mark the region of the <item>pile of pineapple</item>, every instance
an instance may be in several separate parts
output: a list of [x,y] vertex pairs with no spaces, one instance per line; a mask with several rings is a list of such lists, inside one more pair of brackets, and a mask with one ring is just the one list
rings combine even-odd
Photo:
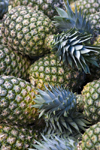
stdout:
[[0,0],[0,150],[68,150],[100,150],[100,78],[99,80],[100,72],[100,0],[57,0]]

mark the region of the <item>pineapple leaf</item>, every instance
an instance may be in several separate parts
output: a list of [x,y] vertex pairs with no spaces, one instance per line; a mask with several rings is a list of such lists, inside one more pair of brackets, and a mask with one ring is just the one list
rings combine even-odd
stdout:
[[55,7],[55,8],[59,15],[60,16],[64,18],[65,17],[67,17],[67,13],[62,9],[58,7]]

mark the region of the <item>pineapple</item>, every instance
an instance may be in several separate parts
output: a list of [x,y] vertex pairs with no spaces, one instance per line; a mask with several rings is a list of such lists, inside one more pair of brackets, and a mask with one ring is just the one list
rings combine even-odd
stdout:
[[39,135],[37,131],[37,130],[27,127],[28,128],[24,127],[14,126],[15,125],[11,126],[11,125],[0,124],[0,150],[28,150],[28,148],[32,148],[33,146],[32,147],[35,137],[37,140],[37,135],[39,138]]
[[54,16],[54,20],[55,24],[58,28],[58,29],[62,31],[66,31],[72,28],[74,28],[78,30],[80,32],[84,34],[84,33],[93,34],[94,31],[93,30],[91,27],[91,25],[90,21],[89,21],[81,10],[81,8],[78,12],[76,5],[75,8],[75,13],[73,12],[70,5],[69,4],[68,0],[67,1],[67,5],[65,5],[65,10],[59,7],[56,7],[56,9],[58,13],[59,16]]
[[[33,106],[33,107],[38,108],[40,113],[39,117],[43,116],[44,119],[46,124],[45,128],[43,132],[43,133],[50,134],[55,134],[65,136],[63,135],[67,136],[71,135],[71,133],[73,137],[75,133],[80,133],[81,130],[85,130],[86,124],[90,122],[88,122],[86,121],[81,113],[78,112],[76,106],[77,101],[76,99],[76,95],[68,90],[66,90],[63,88],[58,87],[54,87],[50,85],[48,89],[45,85],[46,90],[44,91],[40,90],[40,89],[38,90],[39,94],[40,95],[36,95],[36,97],[34,100],[36,104],[34,105]],[[68,134],[69,132],[69,135]]]
[[[36,149],[33,150],[44,150],[42,149],[49,150],[55,150],[53,149],[58,150],[77,150],[77,142],[72,139],[68,138],[64,138],[57,136],[54,135],[50,137],[47,137],[42,135],[43,139],[41,142],[40,140],[40,142],[35,140],[36,143],[38,143],[33,145]],[[30,149],[28,150],[32,150],[34,149]]]
[[[91,29],[93,31],[93,29],[95,34],[99,33],[100,34],[100,25],[99,25],[99,21],[100,19],[99,18],[100,18],[100,12],[96,10],[95,13],[89,14],[89,15],[86,15],[85,19],[86,19],[86,22],[90,22],[90,25],[91,27],[88,27],[88,29],[91,28]],[[71,9],[73,10],[74,13],[76,14],[76,12],[75,12],[75,3],[72,4],[71,5],[70,7],[71,7]],[[77,6],[77,11],[79,11],[84,14],[84,9],[82,11],[80,11],[80,7]],[[76,4],[78,4],[80,0],[76,2]],[[82,3],[84,3],[85,0],[82,1]],[[91,2],[93,3],[94,6],[94,3],[92,2],[92,0],[90,0]],[[100,4],[99,4],[99,7],[100,7]],[[82,7],[83,7],[83,4]],[[99,2],[100,3],[100,2]],[[94,8],[93,8],[94,9]],[[77,15],[76,15],[77,16]],[[82,18],[81,18],[82,19]],[[80,20],[81,21],[81,20]],[[80,25],[79,26],[80,26]]]
[[82,150],[100,150],[100,122],[96,123],[98,124],[95,124],[86,130],[84,134],[82,136],[82,146],[81,144]]
[[93,30],[95,30],[99,35],[100,33],[100,12],[97,12],[97,13],[89,15],[88,18],[91,22],[91,25],[93,26],[91,26]]
[[34,103],[33,99],[34,99],[35,90],[33,86],[28,82],[20,78],[19,78],[12,76],[0,76],[0,120],[2,123],[17,124],[19,125],[30,124],[34,122],[37,116],[37,110],[35,108],[31,108],[31,107]]
[[13,5],[14,7],[20,5],[29,6],[33,7],[34,10],[39,10],[43,11],[43,13],[49,17],[50,18],[51,18],[55,15],[57,15],[57,13],[55,9],[55,6],[64,7],[63,2],[63,0],[26,0],[28,1],[24,0],[19,0],[21,1],[17,0],[14,0],[13,3]]
[[49,18],[45,15],[44,15],[42,11],[34,11],[34,9],[30,7],[24,6],[18,6],[12,9],[5,15],[2,28],[2,33],[4,40],[4,45],[6,42],[8,46],[14,50],[19,52],[23,54],[23,55],[27,55],[31,57],[31,58],[42,55],[49,52],[49,50],[44,48],[44,41],[46,37],[48,34],[52,34],[56,32],[55,26],[54,25]]
[[52,51],[55,52],[56,52],[57,58],[58,56],[61,62],[62,60],[64,64],[68,66],[68,64],[72,67],[77,67],[79,69],[83,69],[85,73],[90,73],[90,70],[88,64],[92,64],[98,67],[99,66],[95,57],[93,56],[98,53],[99,53],[100,49],[100,47],[94,46],[90,46],[87,42],[91,39],[91,35],[83,34],[85,35],[80,34],[79,32],[74,29],[71,29],[66,32],[59,34],[58,35],[54,37],[54,39],[52,43]]
[[[77,0],[75,3],[79,11],[80,7],[82,11],[87,15],[93,14],[97,12],[100,12],[100,0]],[[73,5],[72,3],[71,5]]]
[[[81,8],[79,12],[77,11],[77,7],[75,7],[75,13],[72,11],[68,1],[67,0],[67,5],[65,5],[66,11],[58,7],[56,7],[57,13],[58,11],[59,16],[55,16],[54,19],[55,24],[59,30],[65,32],[60,34],[59,34],[54,37],[54,41],[52,43],[52,51],[56,52],[57,57],[59,57],[61,61],[63,61],[64,64],[70,64],[71,67],[75,66],[73,65],[77,66],[78,69],[83,69],[85,73],[90,73],[89,66],[90,63],[98,67],[97,61],[95,55],[95,53],[100,52],[100,47],[94,46],[89,45],[95,41],[95,35],[97,34],[94,30],[94,28],[92,29],[91,21],[84,16],[85,15],[81,13]],[[73,29],[74,28],[76,29]]]
[[70,87],[68,88],[74,91],[78,91],[78,90],[83,83],[85,79],[85,77],[84,72],[78,71],[76,70],[78,69],[72,69],[69,67],[64,67],[63,63],[59,62],[59,59],[53,54],[49,54],[45,56],[36,61],[30,66],[29,71],[29,78],[31,83],[37,88],[44,89],[44,84],[47,85],[49,84],[47,83],[54,85],[63,85],[65,87]]
[[76,95],[77,101],[77,109],[79,112],[83,112],[84,108],[84,106],[83,95],[82,94],[78,94]]
[[9,0],[0,0],[0,19],[2,19],[5,13],[7,13],[8,10]]
[[85,85],[82,91],[83,98],[84,102],[84,109],[83,113],[86,117],[87,118],[92,122],[95,123],[99,121],[100,119],[100,79],[96,80],[95,80],[91,82],[87,83],[87,85]]
[[94,43],[94,45],[96,45],[100,46],[100,35],[99,33]]
[[18,77],[24,79],[28,80],[28,69],[31,63],[29,59],[30,58],[25,57],[27,56],[24,57],[20,54],[11,50],[5,46],[1,44],[0,47],[0,75],[10,75]]

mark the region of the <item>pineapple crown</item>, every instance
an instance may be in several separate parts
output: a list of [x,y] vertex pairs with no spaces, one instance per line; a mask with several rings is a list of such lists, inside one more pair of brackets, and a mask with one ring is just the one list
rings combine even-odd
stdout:
[[45,85],[46,91],[38,90],[39,94],[40,95],[36,95],[36,97],[34,100],[36,104],[32,107],[39,108],[40,112],[40,113],[39,117],[43,116],[46,124],[45,130],[44,128],[43,132],[45,134],[59,134],[57,135],[67,134],[68,136],[75,133],[75,132],[79,134],[80,134],[80,130],[85,130],[86,124],[88,123],[84,118],[82,114],[76,111],[76,95],[68,90],[62,89],[64,88],[56,87],[54,88],[53,86],[49,85],[49,90]]
[[[74,29],[70,29],[70,30],[61,33],[54,36],[53,42],[51,43],[52,47],[52,50],[50,51],[56,52],[57,57],[59,57],[59,59],[61,62],[62,60],[65,65],[70,65],[72,67],[77,67],[79,69],[83,69],[85,73],[90,73],[90,69],[89,68],[88,63],[90,64],[91,63],[96,66],[99,67],[97,63],[97,61],[95,55],[97,53],[99,53],[100,49],[100,47],[98,46],[90,46],[90,42],[89,42],[91,38],[91,35],[86,34],[82,34],[78,31]],[[89,46],[86,46],[87,45]]]
[[[33,145],[36,149],[37,150],[44,150],[42,149],[47,150],[47,149],[50,150],[62,150],[60,149],[65,150],[76,150],[77,148],[77,142],[70,138],[64,138],[57,136],[53,135],[49,137],[47,136],[42,135],[43,140],[40,142],[35,140],[36,143],[38,143]],[[35,149],[29,149],[30,150],[35,150]]]
[[75,13],[73,12],[69,4],[68,0],[67,1],[67,5],[64,4],[65,8],[65,10],[61,9],[63,8],[55,7],[57,12],[58,12],[58,15],[60,16],[55,16],[54,18],[54,22],[57,27],[58,27],[60,31],[67,31],[68,29],[75,28],[79,30],[79,32],[84,33],[86,32],[90,34],[93,34],[93,30],[92,30],[90,21],[88,20],[87,19],[85,14],[83,13],[82,12],[80,7],[79,11],[78,13],[77,8],[75,4]]
[[[51,114],[53,113],[55,115],[56,113],[56,116],[63,115],[61,114],[67,115],[69,111],[75,107],[76,105],[76,98],[75,94],[71,92],[68,89],[67,91],[61,87],[62,88],[58,87],[59,88],[55,87],[55,88],[49,84],[49,88],[48,88],[45,86],[46,91],[41,91],[43,90],[38,89],[38,91],[40,95],[37,95],[35,99],[33,100],[37,103],[33,106],[40,109],[41,110],[44,110],[42,111],[41,111],[40,116],[44,114],[45,112],[49,112],[47,113]],[[50,87],[50,91],[49,89]]]

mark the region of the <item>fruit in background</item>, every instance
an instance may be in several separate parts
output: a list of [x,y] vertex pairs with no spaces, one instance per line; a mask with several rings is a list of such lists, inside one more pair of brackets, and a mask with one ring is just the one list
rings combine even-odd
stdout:
[[[74,4],[76,4],[76,5],[79,11],[80,7],[82,11],[87,15],[93,14],[97,12],[100,12],[100,0],[77,0]],[[73,4],[70,4],[72,5],[72,9],[73,8]]]
[[28,82],[19,78],[17,78],[13,76],[0,76],[0,121],[3,123],[16,124],[21,125],[25,125],[30,124],[34,122],[37,116],[37,110],[35,108],[31,108],[32,105],[35,104],[33,100],[35,96],[34,97],[35,90],[33,86]]
[[78,71],[76,70],[78,69],[73,69],[68,66],[69,67],[64,67],[64,64],[58,61],[60,60],[53,54],[49,54],[45,56],[36,61],[30,66],[29,71],[29,78],[31,83],[37,88],[44,89],[44,84],[48,86],[48,84],[57,85],[61,86],[62,85],[67,88],[68,87],[73,91],[78,91],[78,90],[84,82],[85,78],[84,72]]
[[8,10],[9,0],[0,0],[0,19],[2,19],[5,13],[7,13]]
[[23,56],[20,54],[11,50],[5,46],[1,44],[0,47],[0,75],[10,75],[18,77],[23,79],[28,80],[28,75],[29,77],[28,70],[31,63],[28,57],[27,59],[27,56]]
[[50,34],[48,35],[55,33],[55,29],[56,30],[54,25],[49,18],[45,15],[44,15],[42,11],[34,11],[34,9],[30,7],[24,6],[19,6],[12,9],[5,15],[2,28],[2,34],[4,39],[4,43],[7,43],[8,46],[14,50],[19,52],[23,54],[23,55],[27,55],[31,57],[34,57],[43,55],[49,52],[49,50],[48,49],[44,49],[44,41],[47,35]]
[[28,1],[24,0],[19,0],[21,1],[17,0],[14,0],[13,3],[13,5],[14,7],[19,5],[22,6],[20,5],[29,6],[33,7],[34,10],[40,10],[46,15],[50,18],[51,18],[55,15],[57,15],[57,13],[55,9],[55,5],[56,6],[63,8],[64,7],[63,2],[63,0],[41,0],[43,1],[39,0],[33,0],[35,1],[31,0],[26,0]]
[[59,30],[64,31],[66,31],[72,28],[74,28],[78,30],[80,32],[84,34],[84,33],[93,34],[93,30],[91,28],[91,24],[87,19],[83,12],[82,13],[81,8],[78,12],[76,5],[75,8],[75,13],[73,12],[70,5],[69,4],[68,0],[67,1],[67,5],[65,5],[65,10],[59,7],[56,7],[56,9],[58,13],[59,16],[54,16],[54,22],[58,29],[59,27]]
[[13,124],[13,126],[6,124],[8,125],[2,124],[0,124],[0,150],[13,150],[11,149],[16,150],[28,150],[28,148],[32,148],[33,146],[34,141],[35,137],[37,140],[37,137],[39,137],[38,131],[35,131],[37,130],[30,128],[32,127],[26,127],[28,128],[24,127],[14,126]]
[[81,146],[82,150],[100,150],[100,122],[98,122],[98,123],[94,125],[87,129],[83,135],[82,136],[82,145]]
[[86,84],[83,89],[82,92],[84,103],[84,109],[83,113],[88,119],[89,120],[94,123],[97,123],[100,119],[100,79],[96,80],[95,80]]
[[100,12],[96,12],[95,14],[92,14],[87,17],[91,22],[91,28],[96,32],[99,34],[100,34]]

